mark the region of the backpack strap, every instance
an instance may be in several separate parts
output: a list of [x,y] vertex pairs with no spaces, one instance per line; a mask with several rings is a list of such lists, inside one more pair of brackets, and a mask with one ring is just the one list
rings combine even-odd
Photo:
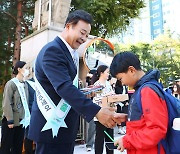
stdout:
[[[147,87],[149,87],[155,91],[157,95],[163,99],[165,99],[164,95],[163,86],[161,84],[154,80],[146,82],[144,84],[140,86],[140,87],[137,91],[137,95],[135,96],[136,98],[136,102],[141,113],[143,114],[142,107],[141,96],[141,92],[142,88]],[[158,154],[160,154],[160,147],[162,143],[160,142],[162,142],[161,140],[158,144]]]
[[156,92],[157,95],[163,99],[164,99],[164,92],[162,86],[157,81],[153,80],[151,81],[145,82],[145,83],[141,85],[137,91],[137,93],[135,97],[137,105],[141,113],[143,114],[142,106],[141,97],[141,92],[142,88],[147,87],[149,87]]

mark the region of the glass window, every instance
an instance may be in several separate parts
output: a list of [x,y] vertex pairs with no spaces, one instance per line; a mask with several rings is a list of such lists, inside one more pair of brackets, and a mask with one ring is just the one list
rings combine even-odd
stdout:
[[161,30],[160,29],[156,29],[155,31],[154,29],[154,34],[160,34]]
[[152,10],[156,10],[159,9],[159,4],[155,5],[152,7]]
[[153,24],[153,26],[157,26],[160,25],[160,21],[158,20],[159,21],[154,21]]
[[159,17],[160,14],[158,13],[160,12],[153,14],[153,18],[155,18]]
[[154,3],[158,0],[152,0],[152,3]]

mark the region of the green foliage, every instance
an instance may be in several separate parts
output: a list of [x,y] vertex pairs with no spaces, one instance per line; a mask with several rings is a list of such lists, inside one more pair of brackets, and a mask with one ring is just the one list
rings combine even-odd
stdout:
[[10,78],[10,74],[9,70],[10,70],[12,64],[11,63],[12,56],[13,52],[13,45],[15,27],[16,23],[12,16],[15,16],[15,12],[12,7],[13,4],[14,6],[14,3],[7,2],[4,0],[1,1],[0,10],[0,47],[0,81],[0,85],[2,84]]
[[2,101],[3,95],[4,94],[0,93],[0,120],[2,116]]
[[153,58],[151,52],[151,48],[150,44],[144,43],[139,43],[134,45],[132,44],[126,44],[128,45],[122,44],[115,44],[115,54],[119,53],[120,52],[126,51],[130,51],[136,54],[139,58],[141,60],[142,68],[146,71],[153,68],[153,64],[152,60]]
[[162,79],[164,82],[173,81],[178,78],[180,78],[180,41],[176,40],[175,40],[171,38],[167,35],[162,35],[153,42],[152,47],[153,53],[156,60],[155,67],[159,69],[161,71],[161,75]]
[[[94,19],[94,24],[92,28],[92,34],[95,35],[104,37],[108,35],[112,35],[122,31],[126,29],[129,24],[131,19],[138,16],[140,8],[144,7],[143,0],[120,0],[122,1],[114,0],[83,0],[85,1],[77,0],[72,0],[71,4],[72,10],[77,9],[83,9],[89,12],[93,15]],[[7,80],[9,80],[11,76],[12,68],[11,70],[14,50],[15,35],[17,23],[17,8],[18,0],[1,0],[0,3],[0,61],[0,86],[5,84]],[[34,12],[35,0],[22,0],[22,12],[23,18],[21,24],[22,28],[20,33],[22,38],[32,33],[32,23]]]
[[[0,52],[0,86],[3,86],[6,82],[8,80],[11,78],[11,73],[12,71],[11,66],[12,68],[12,63],[14,48],[15,36],[16,26],[17,20],[16,22],[17,14],[17,0],[1,0],[0,5]],[[25,38],[24,37],[32,32],[32,25],[31,27],[34,11],[34,6],[35,0],[27,0],[29,1],[24,0],[22,9],[23,8],[22,12],[23,16],[22,25],[22,33],[21,38]],[[26,30],[26,34],[25,32]]]
[[126,27],[130,24],[130,20],[133,18],[138,17],[139,13],[140,13],[140,9],[144,7],[144,3],[143,0],[120,0],[122,1],[116,0],[72,0],[71,4],[72,8],[72,10],[77,9],[83,9],[87,11],[93,15],[94,21],[94,25],[93,23],[91,34],[94,35],[102,37],[109,36],[120,33],[121,32],[126,29]]
[[101,41],[96,41],[96,50],[100,50],[99,51],[104,54],[110,54],[108,55],[113,56],[114,55],[113,51],[110,47],[106,42],[99,40]]
[[[22,38],[23,38],[27,35],[31,34],[33,32],[32,28],[32,24],[34,16],[34,12],[35,2],[37,0],[24,0],[23,3],[23,22],[22,27],[23,25],[22,30]],[[26,35],[24,34],[26,33],[25,30],[26,30],[25,28],[26,26],[28,31]]]
[[126,44],[128,45],[120,44],[115,44],[115,53],[117,53],[125,51],[131,51],[137,55],[138,55],[139,59],[140,59],[143,70],[147,71],[151,69],[156,69],[160,70],[161,75],[161,79],[164,85],[167,86],[170,81],[174,81],[176,79],[180,78],[180,41],[172,39],[168,36],[164,35],[158,38],[150,44],[142,43],[134,44]]

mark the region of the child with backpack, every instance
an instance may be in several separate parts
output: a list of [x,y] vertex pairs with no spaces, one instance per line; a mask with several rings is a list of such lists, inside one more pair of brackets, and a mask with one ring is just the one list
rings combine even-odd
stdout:
[[129,103],[128,120],[126,123],[126,131],[127,129],[126,135],[120,138],[119,140],[115,141],[115,145],[118,145],[117,150],[124,151],[126,148],[128,154],[155,154],[159,153],[161,154],[165,154],[165,151],[162,145],[163,144],[159,144],[162,139],[166,137],[167,130],[168,126],[168,111],[166,103],[163,95],[157,87],[150,84],[146,84],[146,82],[155,81],[157,82],[160,76],[159,70],[152,70],[146,73],[141,69],[140,61],[134,53],[130,52],[123,52],[116,55],[113,60],[111,64],[110,71],[111,75],[119,80],[124,84],[135,89],[135,91],[131,98]]

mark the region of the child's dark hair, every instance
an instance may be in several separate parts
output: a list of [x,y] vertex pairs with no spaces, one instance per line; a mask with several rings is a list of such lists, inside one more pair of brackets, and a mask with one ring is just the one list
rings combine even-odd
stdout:
[[102,73],[109,67],[105,65],[100,65],[97,69],[97,70],[93,75],[91,80],[91,84],[94,84],[99,78],[101,74]]
[[13,74],[17,75],[18,73],[18,68],[23,68],[26,63],[27,62],[21,61],[17,61],[15,65],[16,66],[11,67],[13,68]]
[[66,25],[68,23],[73,23],[71,24],[76,25],[80,19],[81,20],[82,20],[90,24],[92,24],[92,22],[93,20],[91,15],[87,12],[83,10],[75,10],[75,11],[70,13],[67,18],[65,24]]
[[110,67],[110,72],[113,77],[117,77],[115,76],[119,73],[126,73],[128,70],[129,66],[133,66],[136,70],[141,70],[140,61],[136,55],[134,53],[130,52],[122,52],[120,53],[119,53],[114,57]]

